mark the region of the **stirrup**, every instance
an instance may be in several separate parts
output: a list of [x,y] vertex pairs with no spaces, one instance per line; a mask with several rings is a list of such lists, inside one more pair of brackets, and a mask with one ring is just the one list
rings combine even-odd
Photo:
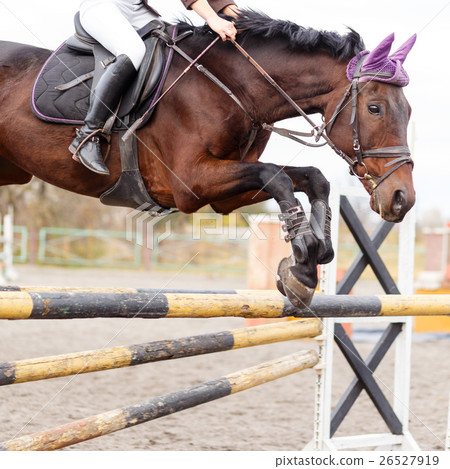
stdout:
[[[74,147],[73,142],[73,140],[70,146],[69,145],[69,150],[72,154],[75,161],[81,162],[77,155],[80,150],[91,138],[96,136],[96,135],[102,131],[102,129],[96,129],[91,133],[86,136],[76,148]],[[76,136],[79,138],[82,132],[80,129],[76,129]]]
[[[97,134],[101,132],[101,128],[96,130],[87,135],[82,130],[76,129],[77,137],[72,142],[69,148],[73,155],[72,158],[94,173],[102,175],[110,175],[109,169],[106,166],[100,148],[100,140]],[[86,145],[91,145],[90,150],[86,149]],[[82,153],[83,148],[85,149],[86,153]],[[82,139],[80,143],[78,143],[78,139]],[[109,155],[109,144],[107,153]],[[93,144],[94,148],[91,148]]]

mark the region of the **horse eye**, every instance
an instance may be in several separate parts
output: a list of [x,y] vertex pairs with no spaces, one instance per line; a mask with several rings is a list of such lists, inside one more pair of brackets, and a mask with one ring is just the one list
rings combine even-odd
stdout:
[[369,112],[374,115],[380,115],[381,111],[379,106],[377,105],[369,105],[368,108]]

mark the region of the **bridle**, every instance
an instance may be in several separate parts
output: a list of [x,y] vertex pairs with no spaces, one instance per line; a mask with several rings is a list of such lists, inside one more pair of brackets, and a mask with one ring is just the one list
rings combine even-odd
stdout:
[[[233,44],[256,69],[312,127],[309,133],[301,132],[278,128],[266,123],[258,123],[233,92],[223,83],[203,66],[198,63],[205,54],[218,40],[218,36],[200,54],[197,58],[193,59],[178,47],[176,43],[193,33],[188,31],[173,39],[161,30],[156,30],[151,33],[158,36],[169,46],[191,64],[182,73],[144,115],[131,126],[123,137],[124,141],[140,126],[146,116],[153,108],[179,81],[193,66],[223,90],[241,109],[252,123],[252,128],[245,148],[241,155],[241,160],[243,160],[253,144],[260,129],[271,131],[310,147],[319,147],[328,145],[341,157],[347,162],[350,168],[350,174],[355,176],[367,183],[371,195],[381,183],[404,164],[414,164],[408,146],[395,146],[366,150],[362,149],[360,141],[357,106],[359,91],[358,87],[359,79],[364,76],[378,77],[393,77],[391,73],[369,73],[361,72],[362,65],[367,56],[362,56],[357,63],[351,82],[343,97],[336,107],[329,122],[324,122],[319,127],[275,81],[235,40],[230,40]],[[329,136],[332,128],[339,115],[346,105],[349,98],[351,98],[352,110],[350,123],[353,127],[353,148],[356,158],[352,158],[336,146]],[[367,158],[396,158],[383,166],[388,169],[381,177],[372,176],[363,160]],[[316,143],[310,143],[298,137],[314,137]],[[356,169],[358,165],[364,168],[364,175],[360,177]],[[317,143],[322,138],[325,142]]]
[[[313,128],[310,133],[304,133],[277,128],[268,124],[262,124],[262,128],[292,139],[304,145],[315,147],[322,146],[327,144],[349,164],[351,174],[368,183],[370,196],[379,185],[404,164],[414,164],[408,146],[397,146],[385,147],[367,150],[363,150],[360,141],[357,109],[359,90],[358,86],[361,76],[374,76],[393,77],[391,73],[360,72],[366,56],[362,56],[357,63],[351,82],[343,97],[336,107],[329,122],[318,126],[307,115],[256,61],[236,42],[232,41],[235,46],[264,77],[294,108]],[[337,118],[346,105],[349,98],[351,98],[352,110],[350,124],[353,128],[353,149],[355,153],[355,158],[351,157],[336,146],[329,136],[332,128]],[[367,158],[396,158],[383,166],[389,169],[379,177],[371,175],[363,160]],[[314,137],[317,143],[321,137],[326,141],[321,144],[312,144],[299,139],[296,135]],[[364,175],[360,177],[356,169],[358,165],[364,168]]]
[[[366,57],[362,56],[356,65],[351,84],[347,89],[342,99],[338,104],[335,109],[330,120],[326,125],[327,134],[330,135],[333,126],[338,116],[345,106],[349,98],[351,98],[352,111],[350,122],[352,126],[353,142],[353,149],[355,153],[355,159],[351,158],[343,152],[340,155],[346,160],[350,167],[350,173],[360,179],[367,181],[369,185],[369,193],[372,194],[375,189],[395,171],[405,164],[409,164],[414,165],[408,146],[395,146],[366,150],[362,149],[359,132],[357,105],[359,92],[359,78],[366,76],[374,76],[374,72],[361,72],[361,68]],[[390,169],[381,176],[377,177],[370,175],[367,167],[363,160],[367,158],[396,158],[383,166]],[[357,165],[364,167],[364,175],[360,177],[356,170]],[[392,74],[378,72],[375,76],[392,77]]]

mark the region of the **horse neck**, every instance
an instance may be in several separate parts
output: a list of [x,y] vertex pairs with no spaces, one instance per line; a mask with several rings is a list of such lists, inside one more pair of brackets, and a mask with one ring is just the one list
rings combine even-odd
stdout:
[[[349,84],[345,75],[346,63],[340,61],[323,52],[308,53],[289,50],[282,43],[267,46],[267,42],[263,48],[259,44],[250,45],[247,51],[258,63],[293,100],[308,114],[318,112],[324,114],[331,101],[335,101],[333,94]],[[239,88],[241,96],[256,115],[255,119],[261,122],[274,122],[299,115],[281,94],[276,91],[246,59],[237,56],[238,52],[227,54],[229,63],[227,69],[232,71],[232,87]]]

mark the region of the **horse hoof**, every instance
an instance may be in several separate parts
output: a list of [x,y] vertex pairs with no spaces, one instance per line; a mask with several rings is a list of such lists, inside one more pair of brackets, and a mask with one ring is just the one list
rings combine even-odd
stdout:
[[277,274],[276,279],[276,285],[278,290],[283,296],[287,296],[284,288],[283,281],[287,274],[286,273],[289,267],[293,266],[292,259],[291,261],[292,256],[289,258],[283,258],[280,262],[278,266]]
[[302,309],[306,307],[311,303],[315,290],[307,286],[298,280],[292,272],[292,268],[296,265],[292,255],[288,258],[283,258],[278,267],[277,278],[277,287],[280,292],[289,299],[293,306]]

